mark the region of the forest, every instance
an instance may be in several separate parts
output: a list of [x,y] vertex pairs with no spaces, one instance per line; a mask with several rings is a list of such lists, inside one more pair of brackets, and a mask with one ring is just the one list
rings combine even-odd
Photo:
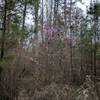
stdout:
[[85,13],[82,8],[76,4],[79,3],[82,5],[85,5],[84,0],[0,0],[0,100],[100,100],[100,0],[90,0],[89,4],[86,8]]

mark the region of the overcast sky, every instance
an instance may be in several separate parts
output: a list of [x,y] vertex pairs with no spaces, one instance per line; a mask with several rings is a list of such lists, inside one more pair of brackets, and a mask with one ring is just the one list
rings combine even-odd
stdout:
[[[81,8],[83,11],[85,15],[86,13],[86,7],[89,6],[91,0],[82,0],[83,4],[79,2],[77,2],[77,6]],[[29,14],[28,16],[27,14],[27,17],[26,24],[31,25],[32,23],[33,16]]]
[[82,0],[83,4],[79,2],[77,2],[77,6],[79,6],[84,12],[86,15],[86,7],[89,6],[91,0]]

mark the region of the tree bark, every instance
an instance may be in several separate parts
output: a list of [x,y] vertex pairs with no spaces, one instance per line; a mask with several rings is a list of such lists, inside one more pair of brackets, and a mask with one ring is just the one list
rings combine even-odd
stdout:
[[1,52],[0,59],[2,60],[4,56],[5,43],[5,39],[6,29],[6,23],[7,11],[7,0],[5,0],[4,11],[4,17],[3,21],[4,19],[3,24],[3,30],[1,42]]

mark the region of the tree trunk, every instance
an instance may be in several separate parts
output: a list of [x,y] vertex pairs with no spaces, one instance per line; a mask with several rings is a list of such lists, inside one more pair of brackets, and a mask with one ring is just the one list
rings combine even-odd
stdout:
[[1,42],[1,52],[0,59],[2,60],[4,56],[5,43],[5,39],[6,29],[6,22],[7,10],[7,0],[5,0],[4,11],[4,17],[3,21],[4,19],[3,24],[3,30]]
[[72,25],[71,27],[72,23],[71,25],[72,17],[72,12],[71,14],[72,10],[72,0],[70,0],[70,8],[69,21],[70,33],[69,32],[70,38],[70,79],[71,83],[73,79],[72,76],[73,78],[72,72],[73,74],[73,67],[72,62],[73,64],[72,59]]

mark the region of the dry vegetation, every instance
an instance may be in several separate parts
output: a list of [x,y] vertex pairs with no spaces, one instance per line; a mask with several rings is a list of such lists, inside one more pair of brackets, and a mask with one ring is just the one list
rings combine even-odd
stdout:
[[[39,0],[0,0],[0,100],[100,100],[100,26],[100,5],[91,1],[90,6],[87,10],[86,16],[84,15],[82,10],[75,4],[78,2],[82,3],[81,0]],[[28,26],[27,21],[31,21]],[[30,19],[31,15],[33,19]],[[29,14],[29,18],[27,18]]]

